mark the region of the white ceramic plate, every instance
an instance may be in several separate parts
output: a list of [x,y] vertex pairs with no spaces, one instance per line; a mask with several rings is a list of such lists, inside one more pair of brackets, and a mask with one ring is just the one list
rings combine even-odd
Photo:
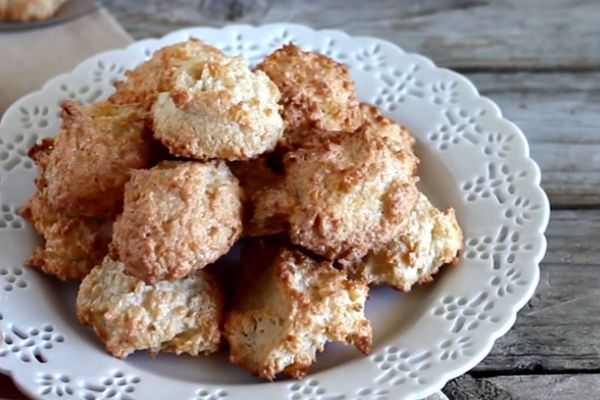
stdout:
[[[351,37],[339,31],[315,31],[299,25],[278,24],[259,27],[230,26],[223,29],[199,28],[181,30],[159,39],[141,40],[124,49],[102,53],[83,62],[75,70],[50,80],[42,89],[19,100],[5,114],[0,124],[0,325],[4,336],[0,349],[0,366],[26,393],[38,398],[247,400],[251,399],[376,400],[424,397],[443,387],[444,383],[473,367],[489,352],[495,340],[513,325],[517,312],[531,296],[539,279],[538,265],[547,245],[543,234],[549,218],[549,203],[540,186],[540,170],[530,158],[526,138],[514,125],[503,119],[497,106],[479,95],[471,82],[451,71],[439,68],[422,55],[406,54],[392,43],[373,38]],[[465,234],[465,249],[459,265],[442,271],[434,282],[404,295],[387,288],[373,288],[366,310],[374,328],[374,344],[371,356],[363,357],[351,348],[329,345],[305,380],[262,383],[226,361],[225,354],[202,359],[164,354],[153,360],[142,352],[122,361],[107,355],[91,331],[77,324],[74,309],[76,284],[61,284],[21,265],[39,239],[15,211],[33,190],[34,166],[25,154],[31,143],[43,137],[55,135],[59,130],[58,105],[65,98],[77,99],[86,103],[107,97],[113,89],[110,83],[149,57],[155,49],[192,37],[201,38],[232,54],[243,54],[251,65],[286,42],[293,41],[305,49],[319,51],[349,65],[361,100],[378,104],[384,113],[408,126],[416,134],[422,188],[438,207],[454,206]]]

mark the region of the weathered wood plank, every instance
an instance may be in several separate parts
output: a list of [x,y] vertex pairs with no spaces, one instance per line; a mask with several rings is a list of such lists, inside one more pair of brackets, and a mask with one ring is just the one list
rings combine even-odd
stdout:
[[253,0],[176,0],[169,2],[154,0],[140,1],[126,0],[106,1],[108,8],[125,28],[136,38],[159,36],[176,29],[189,26],[216,26],[234,22],[256,24],[284,21],[302,23],[318,28],[336,28],[345,30],[352,34],[377,36],[399,44],[408,51],[426,54],[442,65],[455,68],[514,68],[543,69],[562,67],[577,69],[600,68],[600,25],[598,21],[600,2],[592,0],[583,1],[549,0],[433,0],[411,1],[384,0],[375,3],[361,0],[297,1]]
[[504,376],[489,378],[482,378],[476,379],[466,374],[448,383],[443,390],[450,400],[515,400],[519,399],[536,400],[556,400],[593,399],[597,398],[600,385],[600,374],[582,374],[576,375],[567,374],[563,375],[538,375],[516,376]]
[[542,171],[542,184],[554,206],[600,205],[600,73],[476,73],[467,75],[476,85],[482,94],[489,97],[499,105],[506,117],[516,123],[528,137],[532,155],[539,164]]
[[473,370],[477,372],[503,372],[508,373],[554,371],[600,371],[600,288],[598,281],[600,268],[600,210],[563,210],[553,212],[547,233],[548,243],[548,252],[541,266],[541,280],[533,298],[519,314],[516,324],[505,336],[499,339],[488,357]]

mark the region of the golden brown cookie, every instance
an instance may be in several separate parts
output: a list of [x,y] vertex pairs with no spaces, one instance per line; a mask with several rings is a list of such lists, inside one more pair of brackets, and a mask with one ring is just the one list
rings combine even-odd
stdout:
[[264,71],[278,87],[281,93],[282,116],[287,125],[281,144],[287,147],[298,147],[314,136],[327,135],[328,131],[352,132],[361,125],[361,116],[354,83],[349,75],[347,67],[319,53],[302,51],[297,45],[288,44],[266,57],[255,69]]
[[86,276],[93,267],[98,264],[107,253],[111,235],[112,220],[108,219],[96,218],[69,217],[51,207],[40,192],[36,191],[20,210],[21,215],[33,224],[36,230],[43,238],[44,244],[36,247],[33,254],[25,263],[29,266],[41,269],[44,273],[55,276],[60,280],[81,279]]
[[396,236],[417,200],[416,173],[417,160],[411,152],[399,148],[387,137],[370,133],[364,127],[355,133],[339,135],[326,142],[287,153],[284,159],[285,179],[279,187],[262,192],[257,198],[252,222],[263,227],[270,218],[287,219],[291,241],[329,259],[359,259],[371,249],[387,243]]
[[163,47],[155,52],[150,59],[132,70],[126,72],[125,79],[114,84],[116,91],[109,97],[109,101],[118,104],[134,104],[144,110],[149,111],[160,92],[166,91],[172,75],[183,61],[193,57],[205,54],[213,54],[224,55],[221,51],[194,38],[186,41]]
[[217,54],[207,53],[185,60],[173,73],[168,84],[168,89],[159,95],[152,108],[154,134],[169,150],[173,155],[203,160],[211,159],[240,160],[254,158],[263,153],[273,149],[282,135],[284,126],[280,115],[278,102],[280,97],[278,89],[262,71],[251,72],[241,57],[229,57]]
[[284,248],[268,250],[254,247],[243,251],[243,269],[240,279],[242,288],[233,307],[226,316],[224,335],[230,343],[230,361],[265,379],[273,380],[278,372],[297,379],[304,376],[315,359],[317,351],[322,351],[327,342],[332,341],[355,345],[362,353],[368,353],[371,343],[371,327],[364,315],[364,305],[369,290],[364,282],[349,280],[344,273],[336,269],[328,262],[317,262],[297,251]]
[[123,264],[107,257],[81,283],[77,298],[77,316],[81,323],[92,326],[96,334],[105,344],[107,351],[118,358],[124,358],[136,350],[148,350],[152,356],[161,351],[172,352],[178,354],[186,353],[194,356],[213,353],[218,350],[221,336],[219,328],[223,305],[222,293],[216,281],[208,272],[198,271],[185,278],[172,281],[161,281],[151,285],[125,274]]
[[115,105],[107,102],[100,102],[87,106],[71,101],[66,101],[61,105],[63,122],[61,132],[55,138],[45,159],[40,164],[40,175],[36,182],[52,207],[69,215],[88,217],[112,217],[121,211],[124,185],[129,179],[131,170],[150,167],[154,162],[156,145],[146,127],[144,117],[136,108]]
[[175,161],[164,161],[152,169],[134,171],[125,189],[124,210],[115,223],[111,251],[112,257],[124,262],[126,273],[150,283],[166,279],[178,279],[215,261],[229,250],[242,232],[242,192],[237,179],[232,175],[225,162],[212,162],[206,163]]
[[376,106],[366,103],[360,103],[360,108],[363,124],[367,132],[387,137],[395,141],[399,147],[409,151],[413,150],[415,139],[407,128],[388,118],[384,117]]
[[444,265],[458,263],[458,253],[463,249],[463,236],[454,211],[450,208],[442,212],[433,206],[424,194],[420,194],[419,199],[405,226],[400,234],[381,249],[373,250],[362,260],[351,265],[348,270],[352,273],[365,279],[372,285],[389,285],[406,292],[410,291],[412,285],[427,283],[433,280],[432,276]]

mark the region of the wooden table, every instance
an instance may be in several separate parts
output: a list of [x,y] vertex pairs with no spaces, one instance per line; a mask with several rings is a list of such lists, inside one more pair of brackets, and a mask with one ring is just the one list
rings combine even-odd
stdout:
[[458,71],[469,77],[484,94],[499,104],[507,118],[519,125],[530,141],[532,155],[543,171],[542,184],[552,203],[552,214],[548,231],[548,252],[541,266],[541,281],[534,297],[520,313],[515,326],[497,342],[489,356],[469,373],[448,383],[443,391],[451,399],[591,399],[600,397],[600,55],[600,0],[445,0],[393,1],[337,0],[333,1],[205,0],[146,1],[112,0],[106,6],[135,39],[162,35],[178,28],[197,25],[222,25],[234,22],[256,24],[284,21],[297,22],[319,28],[338,28],[355,35],[370,35],[390,40],[408,51],[426,54],[438,64]]

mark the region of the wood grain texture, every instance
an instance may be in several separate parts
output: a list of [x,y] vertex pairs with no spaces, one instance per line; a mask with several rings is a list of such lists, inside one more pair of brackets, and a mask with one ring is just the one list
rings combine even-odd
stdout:
[[503,376],[490,378],[476,379],[468,375],[458,378],[447,384],[443,391],[452,400],[563,400],[574,400],[597,399],[600,382],[600,374],[562,374],[554,375]]
[[600,24],[597,19],[600,14],[600,2],[593,0],[582,1],[562,0],[434,0],[409,1],[387,0],[374,2],[359,0],[300,1],[286,0],[176,0],[168,2],[157,0],[107,0],[107,7],[135,38],[142,38],[162,35],[176,29],[191,26],[219,26],[231,22],[255,24],[285,21],[305,24],[318,28],[338,28],[355,35],[370,35],[390,40],[409,51],[422,53],[434,59],[438,64],[454,68],[549,69],[554,68],[595,69],[600,67]]
[[548,250],[541,266],[541,279],[534,296],[519,314],[515,325],[507,334],[498,340],[489,356],[473,370],[479,373],[539,373],[545,371],[559,372],[580,371],[600,371],[600,286],[597,281],[600,274],[600,210],[562,210],[553,212],[547,232]]

